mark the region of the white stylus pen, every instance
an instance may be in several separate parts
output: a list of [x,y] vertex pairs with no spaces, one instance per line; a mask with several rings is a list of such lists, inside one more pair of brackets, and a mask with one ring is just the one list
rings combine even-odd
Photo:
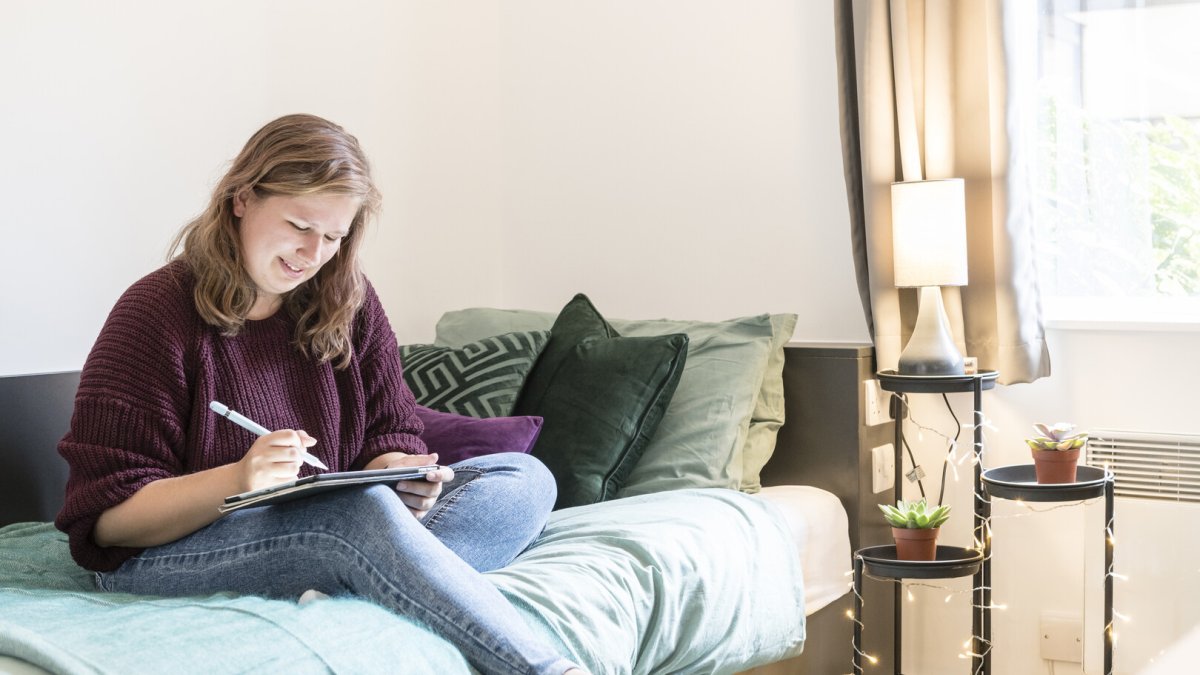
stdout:
[[[258,436],[263,436],[271,432],[269,430],[231,409],[226,405],[214,400],[208,405],[212,411]],[[303,461],[308,464],[328,471],[328,467],[312,454],[303,449],[301,450]]]

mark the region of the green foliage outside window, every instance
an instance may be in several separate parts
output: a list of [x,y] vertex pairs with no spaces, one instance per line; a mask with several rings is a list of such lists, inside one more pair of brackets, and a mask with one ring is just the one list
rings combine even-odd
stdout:
[[1037,249],[1044,287],[1053,296],[1200,296],[1200,120],[1167,117],[1151,120],[1099,119],[1073,105],[1062,104],[1053,93],[1043,92],[1039,123],[1038,199],[1035,208],[1039,238]]

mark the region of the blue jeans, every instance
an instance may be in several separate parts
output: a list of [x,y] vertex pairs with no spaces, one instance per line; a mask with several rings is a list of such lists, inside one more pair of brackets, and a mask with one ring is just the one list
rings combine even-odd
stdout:
[[413,517],[390,486],[353,487],[276,505],[235,511],[181,540],[145,550],[113,572],[96,575],[101,590],[167,596],[232,592],[295,600],[308,588],[332,595],[352,595],[365,598],[421,623],[459,648],[470,662],[484,673],[560,675],[574,665],[536,637],[502,594],[478,572],[506,565],[539,536],[557,495],[553,478],[541,462],[525,454],[505,453],[463,461],[453,466],[456,478],[445,486],[434,508],[420,521]]

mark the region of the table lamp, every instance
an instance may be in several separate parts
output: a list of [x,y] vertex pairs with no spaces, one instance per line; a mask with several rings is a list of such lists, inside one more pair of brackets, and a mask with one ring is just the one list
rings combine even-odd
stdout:
[[963,179],[943,179],[892,183],[891,189],[894,262],[894,282],[897,287],[914,287],[920,289],[918,316],[912,335],[900,355],[898,369],[899,374],[930,376],[964,374],[963,357],[953,340],[941,296],[941,286],[962,286],[967,284],[967,267],[964,184]]

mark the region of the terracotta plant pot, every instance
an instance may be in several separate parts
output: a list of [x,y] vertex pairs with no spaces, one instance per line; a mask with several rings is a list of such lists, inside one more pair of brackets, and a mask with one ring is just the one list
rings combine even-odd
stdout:
[[1076,471],[1080,448],[1069,450],[1031,450],[1035,466],[1036,479],[1038,484],[1053,484],[1072,483],[1076,482]]
[[924,561],[933,561],[936,557],[936,541],[940,528],[930,528],[922,529],[893,527],[892,531],[897,551],[897,559],[901,560]]

